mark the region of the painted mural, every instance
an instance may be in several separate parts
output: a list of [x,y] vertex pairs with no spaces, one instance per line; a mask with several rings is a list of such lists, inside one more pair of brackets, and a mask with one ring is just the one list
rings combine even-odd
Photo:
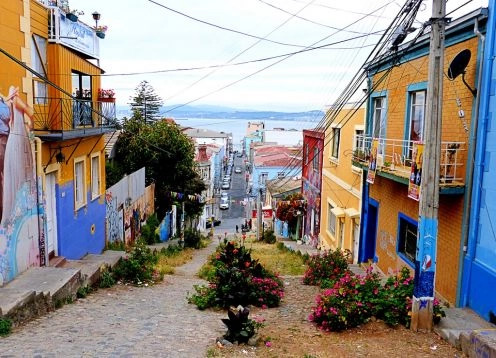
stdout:
[[39,229],[37,180],[34,162],[32,123],[33,110],[23,102],[19,95],[18,88],[10,87],[8,94],[0,94],[0,252],[0,286],[14,278],[31,267],[39,266],[45,262],[45,256],[40,254],[40,247],[45,247],[44,238]]

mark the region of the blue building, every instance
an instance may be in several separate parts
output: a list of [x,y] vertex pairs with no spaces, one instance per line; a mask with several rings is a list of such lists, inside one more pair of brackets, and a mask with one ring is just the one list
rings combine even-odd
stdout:
[[494,296],[494,287],[496,287],[496,202],[491,199],[496,197],[496,98],[495,94],[496,82],[496,72],[493,64],[496,53],[496,43],[495,39],[496,19],[494,12],[496,0],[490,0],[488,22],[486,27],[485,46],[481,61],[482,71],[477,92],[480,97],[475,136],[471,139],[475,145],[475,159],[469,175],[473,175],[472,185],[466,189],[470,191],[467,202],[469,221],[467,239],[464,246],[465,254],[461,261],[462,269],[460,270],[462,285],[458,297],[459,305],[469,307],[488,320],[493,321],[496,313],[496,300]]

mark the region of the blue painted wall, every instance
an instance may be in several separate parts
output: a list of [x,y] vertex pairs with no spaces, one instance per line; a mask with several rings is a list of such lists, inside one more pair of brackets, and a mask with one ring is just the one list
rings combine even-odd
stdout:
[[71,181],[56,188],[57,203],[58,254],[68,259],[80,259],[87,254],[101,254],[105,246],[105,203],[102,197],[92,201],[90,199],[91,192],[87,192],[87,205],[75,212],[74,209],[74,191],[73,182]]
[[483,65],[481,88],[479,92],[480,98],[475,156],[468,241],[467,242],[467,250],[463,260],[462,285],[459,300],[461,306],[468,306],[488,320],[490,311],[496,315],[496,301],[494,297],[494,288],[496,284],[496,239],[494,228],[496,221],[496,171],[496,72],[493,64],[496,53],[496,18],[493,13],[496,8],[496,0],[489,0],[489,16],[486,28],[486,45],[482,61]]

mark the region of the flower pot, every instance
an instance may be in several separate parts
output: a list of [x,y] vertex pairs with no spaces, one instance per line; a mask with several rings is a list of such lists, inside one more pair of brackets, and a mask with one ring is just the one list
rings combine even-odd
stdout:
[[99,102],[115,103],[115,98],[104,97],[100,97],[96,100]]
[[105,33],[100,31],[97,31],[96,34],[96,36],[102,39],[106,38],[105,37]]
[[66,15],[67,19],[71,20],[69,21],[77,22],[78,20],[78,16],[75,14],[71,13],[67,13]]

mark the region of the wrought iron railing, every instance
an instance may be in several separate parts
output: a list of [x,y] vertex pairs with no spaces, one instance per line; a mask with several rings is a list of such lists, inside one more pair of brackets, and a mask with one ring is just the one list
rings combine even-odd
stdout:
[[79,100],[68,98],[60,98],[34,97],[34,103],[33,126],[34,131],[58,132],[100,127],[113,127],[117,124],[116,117],[115,102],[104,101]]
[[[376,168],[378,170],[404,178],[408,178],[411,173],[412,158],[412,154],[414,142],[412,141],[393,139],[384,139],[361,135],[356,135],[353,142],[358,144],[353,149],[353,161],[355,166],[363,167],[368,165],[371,154],[373,140],[377,139],[377,149]],[[440,184],[463,185],[465,176],[465,164],[467,159],[466,142],[452,142],[442,141],[441,146],[440,171]]]

